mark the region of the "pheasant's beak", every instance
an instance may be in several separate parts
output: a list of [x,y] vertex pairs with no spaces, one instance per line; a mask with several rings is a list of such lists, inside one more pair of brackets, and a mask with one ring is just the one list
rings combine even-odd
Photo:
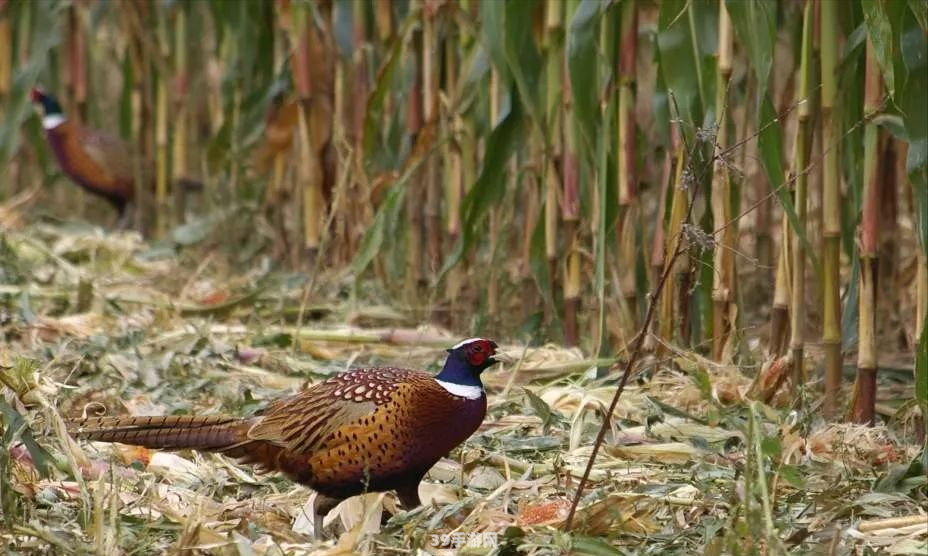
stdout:
[[516,360],[512,355],[507,352],[496,351],[491,358],[495,362],[503,363],[508,364],[514,363]]

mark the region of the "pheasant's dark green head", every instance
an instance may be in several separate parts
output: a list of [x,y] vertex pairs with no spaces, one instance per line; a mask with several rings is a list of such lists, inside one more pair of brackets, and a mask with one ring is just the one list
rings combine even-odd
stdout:
[[32,89],[31,94],[31,98],[32,102],[42,107],[44,113],[43,120],[43,127],[46,129],[53,129],[65,121],[65,118],[60,105],[55,97],[37,87]]

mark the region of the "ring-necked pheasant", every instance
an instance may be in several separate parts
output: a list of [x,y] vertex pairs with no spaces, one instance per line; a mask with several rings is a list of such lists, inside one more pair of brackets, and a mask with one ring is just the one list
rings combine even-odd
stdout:
[[497,361],[496,342],[473,337],[452,347],[439,375],[392,367],[362,368],[340,374],[289,397],[273,401],[262,415],[245,418],[226,416],[94,417],[72,420],[69,424],[72,433],[85,439],[175,450],[186,449],[221,453],[284,475],[317,491],[314,513],[315,532],[320,535],[323,517],[342,500],[366,492],[395,491],[406,510],[419,506],[418,484],[433,465],[476,431],[485,416],[487,401],[480,374]]
[[[154,189],[154,172],[150,161],[139,159],[134,149],[127,143],[112,134],[84,127],[68,119],[54,96],[38,88],[32,88],[31,100],[42,107],[44,114],[42,122],[50,146],[63,172],[84,189],[109,201],[119,213],[118,227],[124,228],[130,225],[132,218],[132,205],[135,195],[135,167],[138,160],[142,184],[149,189]],[[180,188],[192,190],[202,188],[202,183],[185,178],[177,181]]]

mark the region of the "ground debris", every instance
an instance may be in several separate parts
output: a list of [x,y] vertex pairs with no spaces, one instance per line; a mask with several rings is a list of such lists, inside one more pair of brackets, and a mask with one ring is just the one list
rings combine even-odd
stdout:
[[[592,484],[581,501],[571,536],[559,531],[615,387],[615,376],[597,380],[591,370],[604,363],[576,349],[500,342],[514,363],[488,372],[489,411],[485,425],[460,449],[434,467],[420,491],[425,507],[401,513],[392,494],[371,494],[344,502],[326,518],[326,527],[339,535],[335,541],[311,542],[311,491],[217,455],[160,452],[120,445],[70,442],[60,420],[104,409],[109,414],[256,413],[272,398],[361,364],[398,364],[435,370],[458,335],[433,325],[417,325],[407,311],[378,298],[361,308],[321,286],[307,305],[323,307],[298,324],[287,307],[305,303],[302,285],[249,272],[236,273],[218,255],[197,266],[191,252],[156,258],[134,234],[105,234],[85,229],[66,232],[48,226],[7,233],[7,244],[18,256],[20,282],[0,285],[5,314],[0,351],[0,401],[5,446],[0,461],[0,490],[4,493],[0,540],[17,554],[98,552],[148,554],[193,550],[206,554],[454,554],[441,539],[478,539],[533,555],[551,554],[550,547],[587,553],[690,554],[704,552],[707,543],[733,548],[749,530],[763,531],[765,503],[777,541],[807,552],[836,539],[845,552],[869,550],[890,554],[923,554],[928,542],[924,476],[907,470],[920,448],[896,428],[825,424],[813,412],[798,413],[750,401],[751,372],[734,366],[720,366],[682,350],[635,376],[610,419],[611,430],[591,474]],[[90,304],[78,311],[78,283],[91,283]],[[741,546],[746,555],[766,542],[759,536]],[[463,553],[490,554],[486,547]]]

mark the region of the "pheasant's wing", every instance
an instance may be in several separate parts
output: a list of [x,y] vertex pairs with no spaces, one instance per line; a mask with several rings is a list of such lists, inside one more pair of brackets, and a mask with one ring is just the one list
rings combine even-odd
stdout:
[[389,403],[394,392],[410,381],[421,380],[420,376],[428,379],[428,374],[401,369],[378,368],[374,369],[361,369],[342,374],[272,404],[248,433],[250,439],[268,442],[280,447],[293,454],[313,454],[330,447],[332,440],[337,437],[348,439],[350,435],[345,435],[345,431],[373,422],[376,409]]
[[134,171],[133,165],[135,154],[129,145],[117,137],[101,131],[81,129],[79,137],[82,147],[87,154],[105,174],[108,180],[133,181]]
[[328,439],[316,445],[305,461],[316,484],[324,485],[336,494],[350,492],[360,484],[368,485],[370,489],[399,488],[411,497],[419,480],[437,461],[470,435],[483,419],[483,411],[476,407],[469,411],[463,402],[444,389],[432,376],[425,373],[411,373],[398,381],[373,412],[337,427]]

